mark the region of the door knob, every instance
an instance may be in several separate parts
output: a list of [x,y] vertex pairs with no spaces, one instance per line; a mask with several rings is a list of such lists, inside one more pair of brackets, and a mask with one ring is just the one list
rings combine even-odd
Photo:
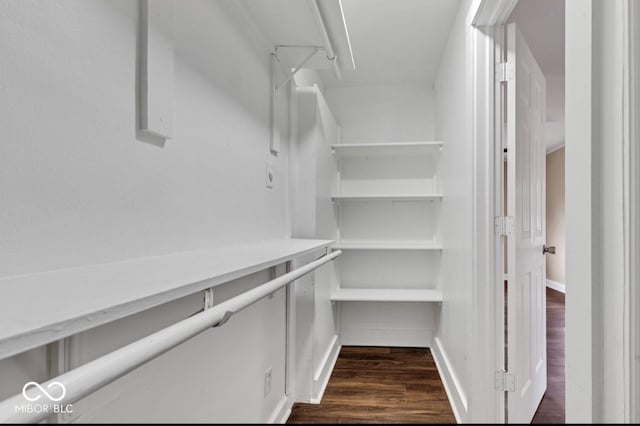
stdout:
[[546,245],[543,245],[543,255],[548,253],[549,254],[555,254],[556,252],[556,248],[555,246],[551,246],[547,247]]

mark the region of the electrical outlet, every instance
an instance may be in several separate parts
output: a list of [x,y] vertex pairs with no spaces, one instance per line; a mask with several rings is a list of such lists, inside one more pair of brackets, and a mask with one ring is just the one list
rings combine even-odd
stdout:
[[267,161],[266,170],[266,177],[265,175],[266,183],[266,187],[268,188],[272,188],[274,187],[275,179],[275,172],[273,166],[268,162]]
[[264,397],[268,396],[271,390],[272,374],[272,367],[269,367],[266,371],[264,377]]

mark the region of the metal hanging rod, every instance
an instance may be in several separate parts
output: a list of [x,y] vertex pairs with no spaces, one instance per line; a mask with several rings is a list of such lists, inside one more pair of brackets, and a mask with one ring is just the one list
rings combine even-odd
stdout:
[[[236,313],[248,307],[292,282],[339,256],[341,251],[337,250],[305,265],[235,297],[130,344],[50,380],[38,387],[33,387],[27,391],[31,401],[38,400],[38,404],[49,408],[30,412],[17,412],[16,407],[30,403],[22,393],[0,402],[0,423],[27,423],[36,422],[52,414],[55,406],[70,404],[92,393],[173,348],[212,327],[222,326]],[[58,401],[53,401],[44,394],[42,389],[47,389],[54,383],[61,384],[66,391]],[[61,388],[59,384],[52,388]]]
[[327,54],[327,59],[331,64],[333,71],[335,75],[336,79],[341,80],[342,77],[337,60],[337,57],[334,51],[333,46],[330,40],[326,26],[319,7],[319,0],[310,0],[311,8],[315,19],[320,29],[321,35]]

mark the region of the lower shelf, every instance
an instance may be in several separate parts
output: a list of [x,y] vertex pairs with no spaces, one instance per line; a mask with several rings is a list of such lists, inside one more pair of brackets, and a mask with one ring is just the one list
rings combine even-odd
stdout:
[[337,288],[332,297],[332,301],[353,301],[368,302],[442,302],[442,295],[440,291],[435,289],[377,289],[355,288]]

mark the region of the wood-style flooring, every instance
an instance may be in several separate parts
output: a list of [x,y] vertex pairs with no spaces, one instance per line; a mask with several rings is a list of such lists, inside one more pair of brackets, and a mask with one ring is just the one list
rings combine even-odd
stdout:
[[343,347],[320,404],[308,404],[296,403],[287,423],[455,423],[455,419],[434,361],[429,349],[414,348],[362,347]]
[[565,361],[564,350],[565,328],[565,295],[548,287],[546,292],[547,304],[547,390],[534,416],[532,423],[565,423]]

